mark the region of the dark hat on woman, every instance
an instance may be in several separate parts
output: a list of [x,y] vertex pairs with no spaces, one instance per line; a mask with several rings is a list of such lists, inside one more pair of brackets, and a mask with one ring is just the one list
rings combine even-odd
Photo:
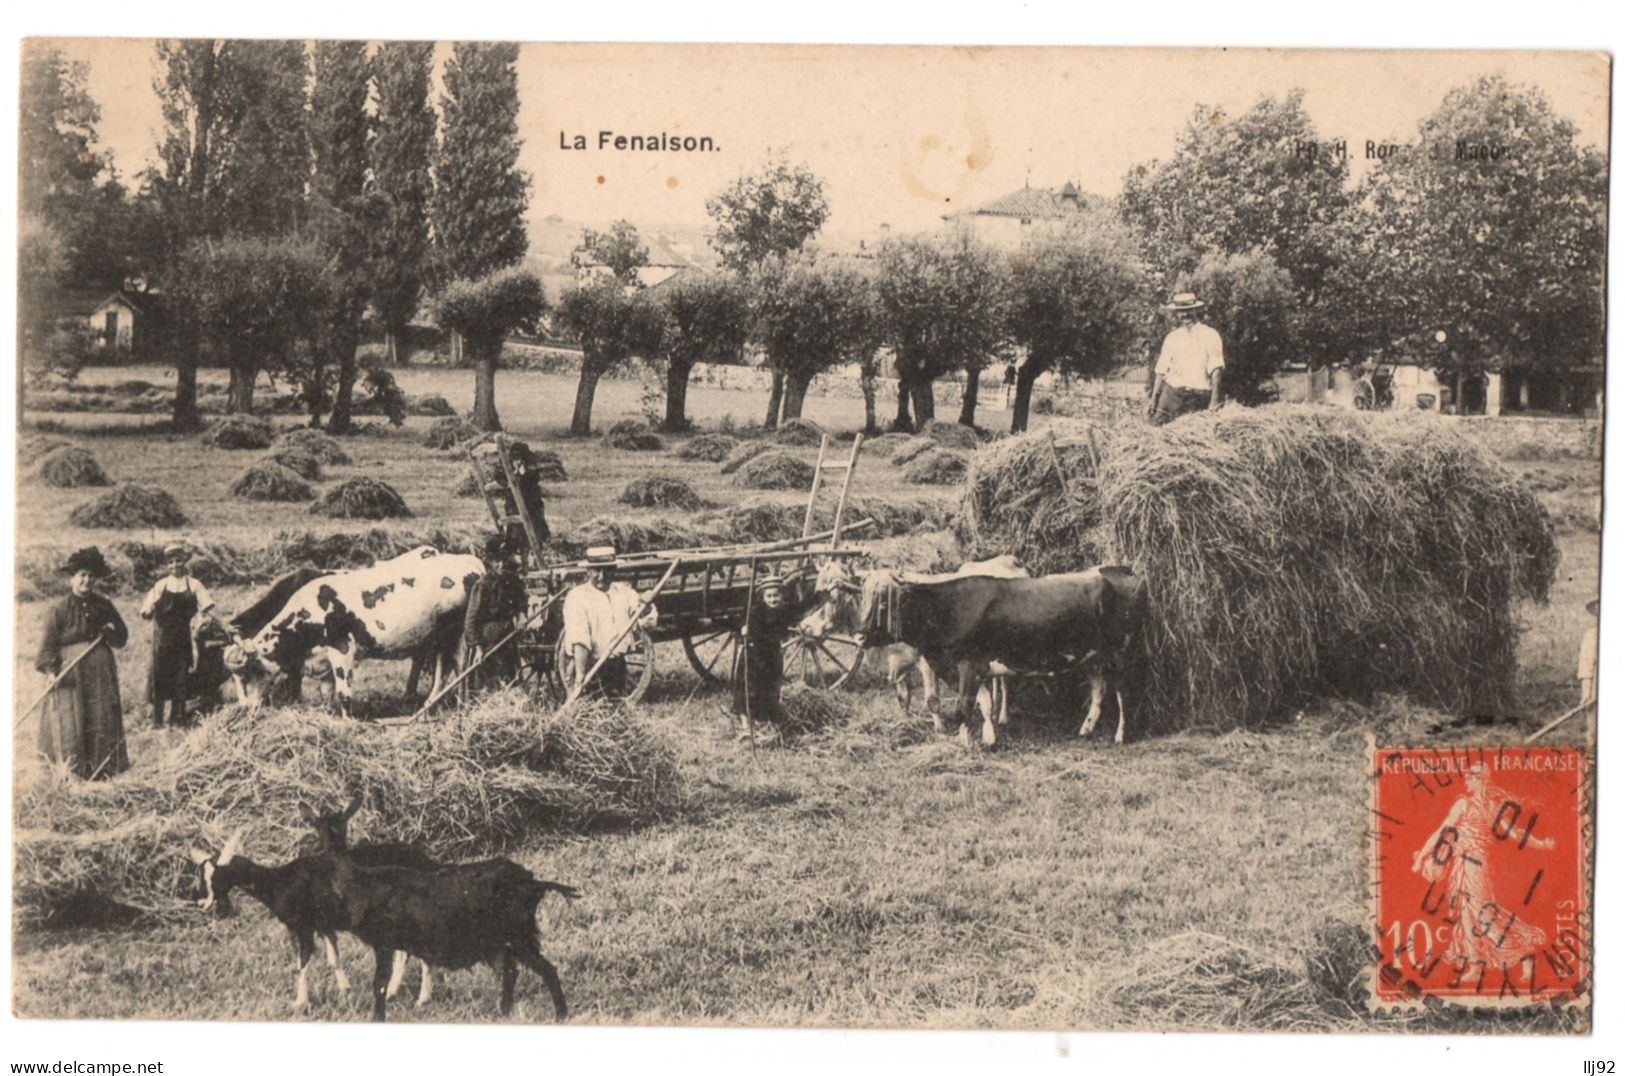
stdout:
[[106,577],[111,574],[111,570],[97,547],[92,546],[79,549],[69,556],[64,569],[65,573],[71,575],[86,570],[96,577]]

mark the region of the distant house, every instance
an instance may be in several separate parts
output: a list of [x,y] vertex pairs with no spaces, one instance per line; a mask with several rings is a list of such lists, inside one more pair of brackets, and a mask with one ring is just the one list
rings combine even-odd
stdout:
[[[700,263],[686,244],[675,243],[664,236],[657,235],[641,241],[648,251],[648,262],[637,270],[637,281],[644,287],[653,287],[682,272],[700,267]],[[599,259],[595,251],[585,247],[578,247],[572,254],[572,261],[576,267],[576,283],[583,284],[612,274],[611,268]]]
[[1082,192],[1069,180],[1061,188],[1036,188],[1029,185],[978,207],[944,215],[943,219],[951,225],[966,229],[978,238],[1005,249],[1018,249],[1035,236],[1059,231],[1078,220],[1083,213],[1099,207],[1102,199]]
[[100,335],[100,348],[139,355],[145,353],[150,347],[156,324],[156,296],[149,293],[123,289],[108,295],[95,305],[88,315],[89,326]]

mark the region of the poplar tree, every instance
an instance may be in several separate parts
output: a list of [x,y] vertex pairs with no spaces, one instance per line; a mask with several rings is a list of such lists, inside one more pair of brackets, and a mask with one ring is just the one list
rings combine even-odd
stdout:
[[372,174],[369,192],[379,214],[373,233],[372,300],[383,323],[388,361],[400,362],[400,340],[426,289],[430,245],[429,208],[433,190],[431,169],[435,145],[435,114],[429,100],[433,42],[395,42],[381,45],[373,61],[377,94],[376,122],[370,148]]
[[311,180],[312,218],[316,235],[330,262],[331,304],[323,320],[320,345],[313,355],[305,390],[314,425],[319,423],[325,395],[325,358],[331,354],[338,366],[332,413],[327,427],[337,433],[351,430],[351,407],[361,329],[368,284],[369,223],[365,195],[369,122],[366,109],[371,79],[365,43],[324,41],[315,45],[310,124],[314,164]]

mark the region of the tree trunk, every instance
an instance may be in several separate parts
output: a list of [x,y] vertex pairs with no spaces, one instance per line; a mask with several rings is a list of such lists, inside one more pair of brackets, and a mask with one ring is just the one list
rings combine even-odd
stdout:
[[772,373],[772,381],[769,401],[764,423],[765,428],[774,428],[778,425],[779,415],[785,388],[783,373],[775,369]]
[[399,333],[392,327],[385,330],[386,362],[393,367],[399,365],[399,349],[398,345]]
[[801,417],[805,397],[811,381],[811,375],[796,374],[786,376],[782,420],[787,421]]
[[1034,384],[1041,371],[1030,358],[1018,370],[1016,383],[1011,425],[1010,429],[1013,434],[1025,431],[1028,427],[1029,408]]
[[255,366],[251,362],[241,361],[233,361],[229,367],[228,401],[227,406],[228,413],[241,414],[252,414],[253,395],[257,373]]
[[691,365],[673,359],[667,361],[666,382],[666,399],[665,420],[662,428],[667,432],[678,433],[685,431],[690,426],[686,417],[686,396],[691,370]]
[[910,390],[908,378],[899,370],[897,393],[897,410],[891,429],[896,432],[912,433],[914,429],[910,404]]
[[864,433],[869,436],[878,433],[876,389],[876,380],[873,365],[868,365],[863,368],[860,380],[860,385],[863,394],[865,407],[865,420]]
[[935,419],[933,381],[922,375],[918,375],[910,381],[910,390],[916,422],[922,427]]
[[319,429],[325,401],[324,383],[325,373],[325,363],[316,357],[312,362],[310,382],[306,386],[307,405],[311,416],[310,427]]
[[502,427],[495,401],[495,377],[500,349],[500,344],[487,354],[478,354],[473,361],[475,376],[475,395],[472,422],[477,429],[486,432],[500,431]]
[[570,429],[572,435],[585,436],[591,434],[591,415],[596,388],[601,372],[595,363],[584,355]]
[[178,431],[195,431],[201,427],[201,415],[198,407],[197,376],[198,353],[196,336],[185,332],[177,342],[176,355],[177,386],[172,412],[172,424]]
[[978,402],[979,394],[980,370],[973,367],[966,367],[966,382],[962,398],[962,405],[958,422],[963,425],[974,428],[975,422],[975,414]]
[[336,339],[339,362],[334,402],[327,427],[330,433],[345,434],[354,432],[353,415],[353,391],[357,373],[356,356],[358,345],[358,335],[353,332],[341,332]]

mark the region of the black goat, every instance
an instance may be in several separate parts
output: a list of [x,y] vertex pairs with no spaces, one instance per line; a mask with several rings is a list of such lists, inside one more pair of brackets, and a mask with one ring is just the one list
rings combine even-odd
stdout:
[[[315,951],[315,940],[320,938],[340,991],[348,991],[349,981],[338,956],[336,933],[345,927],[345,913],[336,891],[334,858],[321,853],[301,856],[277,867],[264,866],[238,853],[242,834],[234,834],[217,854],[196,847],[190,852],[197,871],[193,895],[201,909],[231,913],[230,893],[238,888],[259,900],[288,931],[295,947],[299,967],[294,1008],[304,1008],[308,1003],[308,968]],[[358,862],[436,868],[436,862],[412,846],[390,844],[362,846],[352,850]],[[404,972],[405,953],[393,979],[397,987]]]
[[[551,891],[573,900],[579,893],[571,886],[537,879],[519,864],[500,858],[432,870],[364,866],[345,845],[343,830],[302,804],[302,815],[315,827],[334,866],[334,884],[346,918],[343,928],[374,948],[374,1020],[383,1021],[391,968],[396,952],[405,951],[436,967],[466,968],[483,961],[493,964],[501,974],[501,1014],[511,1013],[518,963],[522,963],[543,978],[561,1022],[569,1013],[556,968],[540,952],[536,912],[541,899]],[[324,816],[345,825],[362,803],[359,793],[341,813]]]

